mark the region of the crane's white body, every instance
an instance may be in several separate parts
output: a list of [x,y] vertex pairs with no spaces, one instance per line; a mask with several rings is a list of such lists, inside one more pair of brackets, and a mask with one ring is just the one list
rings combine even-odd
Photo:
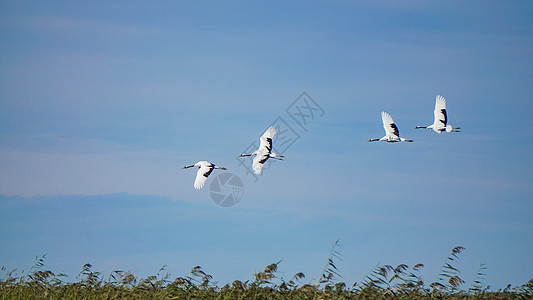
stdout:
[[381,113],[383,125],[385,132],[385,136],[379,139],[370,139],[366,142],[383,141],[393,143],[402,141],[403,142],[413,142],[413,140],[409,140],[402,137],[400,137],[399,131],[391,115],[384,111]]
[[255,156],[252,163],[252,167],[254,171],[258,175],[262,173],[263,166],[266,161],[270,158],[281,160],[285,156],[278,155],[272,151],[273,147],[273,139],[277,132],[274,127],[270,126],[263,134],[260,138],[260,145],[258,149],[254,152],[250,154],[242,154],[237,157],[251,156]]
[[182,169],[184,169],[194,167],[198,167],[198,169],[194,184],[194,188],[197,189],[201,189],[203,188],[208,177],[214,169],[218,169],[225,170],[227,169],[223,167],[219,167],[207,161],[200,161],[193,165],[184,166]]
[[429,129],[438,133],[447,132],[460,132],[460,127],[454,128],[448,123],[448,117],[446,107],[446,100],[442,95],[437,95],[436,98],[434,113],[434,121],[432,125],[426,126],[416,126],[415,129],[423,128],[425,129]]

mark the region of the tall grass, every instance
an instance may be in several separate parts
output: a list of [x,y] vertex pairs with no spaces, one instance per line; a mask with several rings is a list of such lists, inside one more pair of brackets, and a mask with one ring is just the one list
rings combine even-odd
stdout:
[[172,280],[164,265],[154,275],[139,280],[132,272],[112,269],[109,274],[93,271],[91,264],[85,264],[75,278],[75,282],[66,281],[66,275],[48,270],[45,265],[45,255],[36,258],[35,263],[27,273],[17,274],[17,270],[8,271],[3,266],[0,271],[0,299],[202,299],[206,298],[211,299],[533,299],[533,279],[523,285],[515,287],[507,286],[504,290],[492,291],[483,283],[487,268],[482,263],[467,289],[460,289],[464,281],[456,264],[463,247],[455,247],[445,260],[436,276],[435,281],[426,286],[419,273],[423,265],[417,264],[411,267],[402,263],[395,267],[388,265],[378,265],[359,283],[355,283],[348,288],[342,280],[338,265],[342,260],[339,250],[340,244],[338,239],[333,244],[322,273],[314,284],[309,281],[305,282],[306,276],[302,273],[297,273],[288,280],[278,275],[278,267],[282,261],[267,265],[263,271],[255,273],[251,279],[244,282],[236,280],[221,287],[198,265],[184,276]]

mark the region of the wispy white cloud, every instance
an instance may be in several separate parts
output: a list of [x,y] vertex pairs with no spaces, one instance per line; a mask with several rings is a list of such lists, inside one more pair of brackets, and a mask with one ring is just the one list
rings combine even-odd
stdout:
[[5,149],[0,150],[0,161],[3,167],[0,176],[0,193],[11,195],[43,195],[68,194],[94,194],[123,192],[127,191],[142,194],[154,194],[174,196],[187,185],[177,176],[179,153],[154,150],[141,150],[125,149],[119,145],[104,146],[108,143],[98,143],[90,141],[87,148],[72,148],[64,152],[50,151],[25,151]]

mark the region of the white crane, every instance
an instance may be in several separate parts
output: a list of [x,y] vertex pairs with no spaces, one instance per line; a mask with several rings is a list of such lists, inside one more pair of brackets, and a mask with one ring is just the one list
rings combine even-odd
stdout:
[[197,164],[184,166],[182,169],[185,169],[193,167],[197,167],[200,169],[198,169],[194,184],[194,188],[197,189],[202,189],[204,186],[208,176],[209,176],[214,169],[218,169],[225,170],[227,169],[223,167],[219,167],[207,161],[200,161],[196,163]]
[[252,167],[256,174],[261,174],[262,172],[263,164],[270,158],[279,160],[283,160],[284,156],[278,155],[272,151],[272,147],[273,143],[272,141],[277,132],[274,127],[270,126],[264,133],[260,138],[260,145],[258,149],[254,152],[250,154],[242,154],[237,157],[254,156]]
[[384,111],[382,111],[381,116],[382,116],[383,126],[385,130],[385,136],[379,139],[370,139],[366,142],[382,141],[389,142],[389,143],[400,142],[400,141],[405,142],[413,142],[413,140],[410,140],[403,138],[400,137],[398,128],[394,122],[391,116],[391,115]]
[[448,120],[447,118],[446,103],[446,99],[440,95],[436,95],[436,100],[434,114],[434,123],[428,126],[417,126],[413,129],[418,129],[422,128],[425,129],[429,129],[438,133],[445,132],[443,131],[450,132],[460,132],[460,127],[454,128],[451,125],[447,124]]

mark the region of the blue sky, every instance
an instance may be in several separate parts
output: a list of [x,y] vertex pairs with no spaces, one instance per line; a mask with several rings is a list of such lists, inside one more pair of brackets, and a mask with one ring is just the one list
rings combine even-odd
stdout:
[[[1,1],[0,6],[0,203],[0,234],[0,265],[27,270],[36,255],[47,253],[48,266],[73,276],[88,262],[104,273],[116,268],[135,270],[139,276],[152,275],[165,263],[176,277],[199,265],[220,282],[251,279],[254,271],[283,258],[280,269],[287,278],[302,270],[308,280],[319,277],[332,242],[340,237],[344,259],[339,268],[347,283],[359,282],[376,264],[425,264],[422,274],[429,284],[453,246],[466,246],[460,265],[467,287],[481,262],[488,266],[486,283],[494,287],[522,284],[533,277],[533,266],[532,139],[523,134],[533,130],[528,118],[533,110],[533,4],[527,1],[488,2],[484,1],[394,1],[331,1],[252,3],[235,1],[213,3],[165,2]],[[301,136],[285,153],[287,160],[273,164],[256,183],[234,159],[280,116]],[[208,159],[242,178],[245,191],[241,202],[230,208],[220,208],[211,201],[208,190],[193,190],[194,171],[178,167]],[[450,124],[464,128],[460,134],[440,134],[412,130],[413,126],[431,124],[436,94],[446,97]],[[285,111],[304,91],[324,110],[303,131]],[[411,144],[364,143],[367,139],[382,137],[381,110],[391,113],[403,136],[416,140]]]

